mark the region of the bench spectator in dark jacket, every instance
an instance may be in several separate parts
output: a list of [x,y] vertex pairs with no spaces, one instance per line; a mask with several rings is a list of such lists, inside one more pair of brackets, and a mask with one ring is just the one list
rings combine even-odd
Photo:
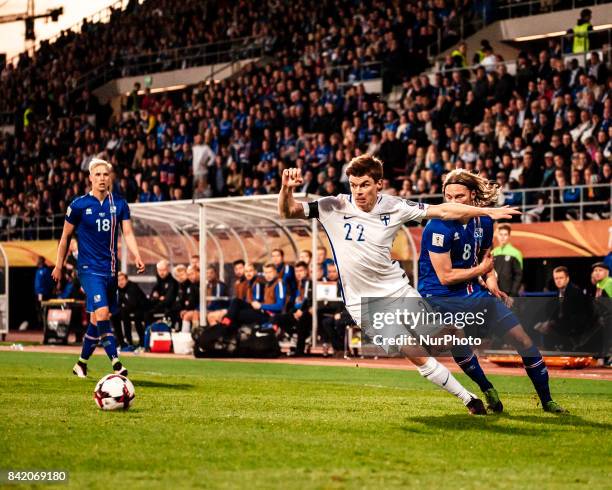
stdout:
[[186,268],[187,274],[187,284],[185,288],[185,293],[183,298],[182,309],[180,313],[182,329],[183,332],[189,332],[193,328],[199,326],[199,312],[200,300],[199,296],[200,292],[200,271],[198,267],[193,265],[191,265]]
[[113,321],[118,342],[122,346],[129,346],[133,344],[131,328],[131,323],[133,320],[139,337],[139,347],[144,348],[144,312],[148,309],[149,302],[145,294],[137,284],[129,280],[128,276],[121,271],[118,275],[118,299],[119,313],[113,317]]
[[309,266],[304,262],[300,261],[295,264],[295,274],[297,287],[295,301],[289,312],[274,316],[274,323],[288,333],[297,333],[297,341],[295,354],[299,356],[304,354],[305,346],[305,342],[310,332],[312,325],[312,283],[309,272]]
[[152,324],[155,314],[163,313],[165,315],[169,315],[175,302],[178,291],[178,283],[170,273],[170,265],[167,260],[163,260],[157,263],[157,281],[150,295],[151,306],[147,315],[147,324]]

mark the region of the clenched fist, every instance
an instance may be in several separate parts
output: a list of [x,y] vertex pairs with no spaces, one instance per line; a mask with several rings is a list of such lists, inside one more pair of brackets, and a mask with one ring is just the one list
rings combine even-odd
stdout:
[[300,186],[303,184],[303,179],[301,173],[301,169],[297,168],[291,168],[289,169],[285,169],[282,174],[282,186],[292,188]]

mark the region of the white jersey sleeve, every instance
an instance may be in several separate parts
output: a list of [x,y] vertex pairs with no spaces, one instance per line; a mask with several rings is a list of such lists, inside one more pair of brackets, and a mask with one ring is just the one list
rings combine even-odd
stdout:
[[426,217],[427,213],[427,209],[429,205],[424,203],[416,202],[404,199],[399,199],[399,205],[398,203],[400,221],[403,223],[414,221],[412,222],[420,222]]
[[341,195],[334,197],[335,196],[324,197],[316,201],[306,202],[302,203],[304,209],[304,213],[307,218],[313,219],[318,218],[321,222],[325,222],[333,213],[335,211],[344,208],[346,204],[344,197]]

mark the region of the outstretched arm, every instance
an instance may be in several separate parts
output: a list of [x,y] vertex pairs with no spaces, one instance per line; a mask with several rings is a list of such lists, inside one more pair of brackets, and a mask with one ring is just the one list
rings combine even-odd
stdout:
[[455,203],[444,203],[437,205],[431,205],[427,207],[426,218],[438,218],[444,220],[453,220],[483,216],[488,216],[495,220],[504,219],[510,219],[515,215],[522,214],[519,210],[513,207],[501,207],[497,208],[491,207],[478,207]]
[[69,243],[74,230],[74,225],[65,220],[61,238],[58,246],[56,262],[55,266],[52,272],[52,278],[57,282],[59,282],[62,276],[63,265],[66,258]]
[[488,273],[493,269],[493,262],[491,256],[487,255],[481,263],[474,267],[465,269],[457,268],[453,268],[451,259],[450,252],[442,253],[429,252],[430,259],[439,280],[442,285],[453,285],[469,281]]
[[301,170],[297,168],[293,168],[289,169],[284,169],[282,176],[282,186],[278,198],[278,207],[280,216],[284,219],[291,218],[306,218],[302,204],[295,200],[293,194],[293,188],[297,187],[303,184],[303,180],[301,174]]
[[123,237],[128,248],[133,255],[138,274],[144,272],[145,266],[141,258],[135,237],[133,232],[133,228],[130,220],[122,220],[122,229]]

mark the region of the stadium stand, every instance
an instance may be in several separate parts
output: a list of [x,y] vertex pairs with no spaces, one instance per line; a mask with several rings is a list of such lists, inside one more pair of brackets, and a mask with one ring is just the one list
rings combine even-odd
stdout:
[[[425,75],[427,46],[442,39],[449,45],[459,40],[454,24],[457,17],[474,15],[472,2],[407,2],[391,7],[384,2],[293,2],[290,8],[282,2],[267,1],[268,8],[246,0],[240,3],[150,0],[114,13],[110,24],[83,24],[80,33],[65,33],[52,44],[43,43],[33,58],[23,55],[16,65],[8,64],[0,74],[0,110],[12,113],[16,133],[0,135],[0,238],[42,239],[56,237],[68,202],[87,188],[86,169],[90,159],[101,154],[116,166],[115,189],[133,203],[201,197],[274,193],[278,188],[280,171],[288,165],[301,167],[305,176],[304,191],[326,195],[347,189],[342,170],[351,158],[364,152],[376,153],[386,163],[384,192],[435,202],[445,172],[458,166],[476,170],[499,182],[504,190],[504,203],[529,206],[528,220],[576,218],[576,203],[581,201],[579,218],[609,217],[612,144],[612,85],[609,49],[590,54],[585,67],[564,59],[558,44],[521,52],[516,60],[503,61],[490,50],[477,67],[465,67],[450,56],[440,73]],[[181,91],[154,94],[135,88],[125,102],[120,117],[93,95],[94,84],[77,91],[72,89],[90,70],[116,62],[120,70],[128,56],[149,60],[165,50],[246,37],[262,38],[270,57],[219,83],[204,82]],[[383,95],[367,93],[363,81],[383,77]],[[401,84],[400,100],[392,103],[384,94]],[[544,205],[559,204],[553,211]]]

